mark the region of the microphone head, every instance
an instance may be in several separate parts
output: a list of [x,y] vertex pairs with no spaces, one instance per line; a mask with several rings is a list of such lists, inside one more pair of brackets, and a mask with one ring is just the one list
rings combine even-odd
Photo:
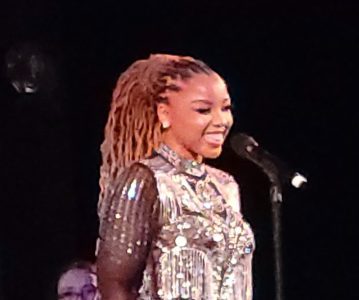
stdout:
[[258,143],[254,140],[254,138],[244,133],[236,133],[230,140],[231,148],[240,156],[247,158],[248,158],[248,154],[252,152],[254,148],[258,147]]
[[293,172],[281,161],[276,157],[264,150],[260,148],[258,144],[254,139],[254,138],[244,133],[237,133],[230,139],[230,143],[231,147],[235,152],[238,155],[243,158],[251,161],[261,168],[268,176],[271,182],[277,182],[281,181],[287,183],[289,182],[293,187],[298,188],[302,187],[307,182],[307,178],[301,174],[297,172]]

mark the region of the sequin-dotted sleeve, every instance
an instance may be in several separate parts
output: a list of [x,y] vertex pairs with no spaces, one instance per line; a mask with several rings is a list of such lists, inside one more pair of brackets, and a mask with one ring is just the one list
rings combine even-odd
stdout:
[[97,262],[100,289],[103,300],[116,299],[135,299],[137,292],[142,280],[143,270],[144,270],[152,239],[155,233],[158,211],[157,207],[158,203],[157,199],[158,195],[156,185],[156,181],[152,172],[148,167],[139,163],[135,163],[123,171],[117,183],[115,188],[103,201],[100,212],[100,235]]

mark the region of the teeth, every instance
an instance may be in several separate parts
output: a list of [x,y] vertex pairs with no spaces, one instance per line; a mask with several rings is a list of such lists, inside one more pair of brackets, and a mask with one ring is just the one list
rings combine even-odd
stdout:
[[219,133],[217,134],[206,134],[205,136],[205,140],[210,143],[220,144],[224,142],[224,135]]

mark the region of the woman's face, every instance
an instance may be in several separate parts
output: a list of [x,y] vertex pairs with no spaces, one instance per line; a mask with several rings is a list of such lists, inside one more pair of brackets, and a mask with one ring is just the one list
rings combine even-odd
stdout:
[[61,276],[58,283],[58,300],[71,300],[75,299],[88,300],[94,300],[99,299],[99,296],[97,288],[97,280],[96,275],[86,270],[82,269],[71,269]]
[[194,74],[189,80],[178,80],[174,82],[180,89],[180,91],[168,91],[163,95],[168,97],[168,104],[159,104],[157,110],[160,122],[168,122],[169,128],[164,131],[163,138],[164,142],[180,155],[186,158],[199,161],[203,158],[215,158],[219,156],[222,150],[223,143],[233,123],[233,118],[231,110],[231,100],[225,82],[218,74],[213,72],[209,75],[203,74]]

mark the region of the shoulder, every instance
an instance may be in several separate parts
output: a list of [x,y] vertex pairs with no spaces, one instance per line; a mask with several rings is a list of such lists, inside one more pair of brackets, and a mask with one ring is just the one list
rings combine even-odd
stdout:
[[152,185],[155,181],[155,177],[153,172],[151,168],[142,162],[137,161],[130,164],[130,165],[121,169],[119,175],[114,182],[115,189],[121,188],[125,186],[129,186],[130,184],[134,184],[139,185],[141,182],[141,185]]
[[233,176],[230,174],[224,171],[213,167],[206,164],[206,169],[208,173],[209,174],[213,177],[220,183],[225,185],[228,184],[237,184]]
[[223,195],[227,203],[232,207],[235,212],[240,212],[240,196],[239,187],[233,176],[226,172],[222,170],[206,165],[207,172],[214,180],[217,184],[217,187]]
[[156,174],[161,173],[168,173],[174,170],[173,166],[170,164],[164,159],[159,155],[155,155],[149,158],[145,159],[144,159],[139,162],[140,163],[148,167],[152,172]]
[[[156,180],[152,171],[148,166],[139,162],[132,162],[129,166],[121,168],[118,175],[110,182],[103,198],[99,201],[98,211],[100,216],[110,209],[110,207],[114,208],[120,206],[121,201],[132,200],[138,200],[142,199],[154,201],[157,196],[157,189]],[[139,203],[143,201],[133,201],[133,203]]]
[[125,167],[120,170],[120,178],[123,177],[131,175],[133,176],[140,177],[153,177],[153,172],[151,168],[146,164],[141,161],[134,161],[136,162],[132,162],[129,166]]
[[124,195],[132,195],[135,190],[136,194],[142,191],[150,189],[155,190],[156,184],[156,180],[152,170],[146,165],[140,162],[136,161],[131,163],[127,166],[120,169],[119,173],[116,177],[112,179],[108,186],[107,192],[104,198],[106,198],[105,200],[110,200],[114,197],[116,198],[121,197]]

